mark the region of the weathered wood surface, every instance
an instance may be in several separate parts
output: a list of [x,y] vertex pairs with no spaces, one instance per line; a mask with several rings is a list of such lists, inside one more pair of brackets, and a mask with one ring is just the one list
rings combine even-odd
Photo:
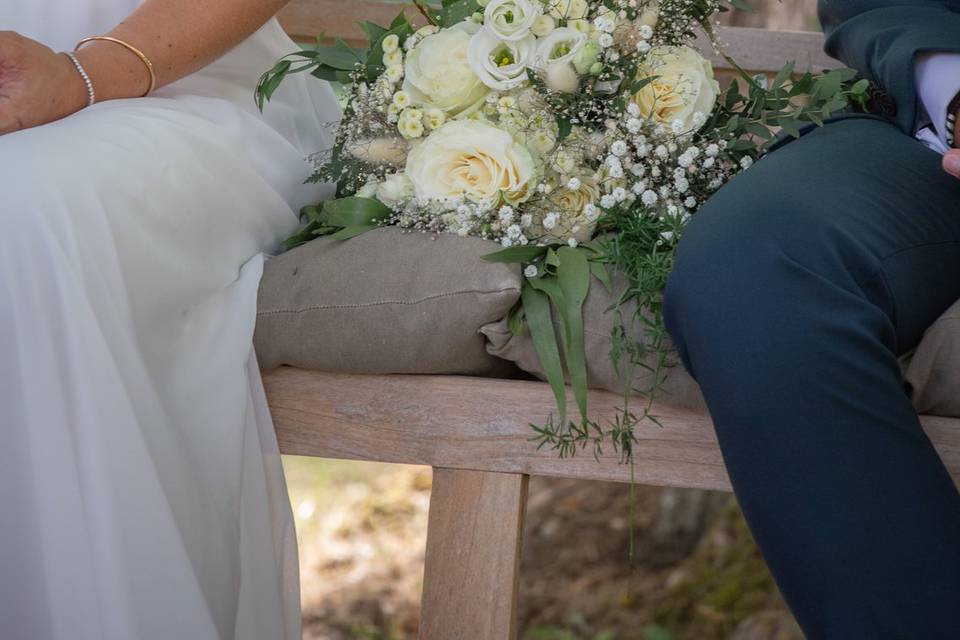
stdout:
[[421,621],[419,632],[419,640],[513,640],[516,636],[516,614],[520,553],[527,492],[528,476],[523,475],[442,469],[434,469],[428,528]]
[[[737,27],[719,27],[718,37],[725,45],[728,53],[745,69],[756,72],[778,70],[786,60],[796,60],[798,70],[819,70],[836,67],[839,63],[822,53],[823,35],[813,32],[772,31],[761,29]],[[358,24],[358,20],[367,20],[382,25],[388,25],[404,5],[397,3],[362,0],[293,0],[278,15],[281,25],[294,39],[312,39],[320,33],[341,38],[354,45],[362,45],[366,39]],[[712,47],[705,37],[701,37],[698,44],[703,52],[709,55],[717,69],[729,69],[730,65],[721,57],[713,52]],[[408,4],[405,10],[410,19],[419,25],[425,23],[421,15]]]
[[[543,420],[554,411],[554,398],[545,383],[447,376],[371,376],[312,372],[291,368],[282,368],[263,374],[282,452],[289,454],[413,464],[484,471],[629,482],[632,471],[609,450],[598,461],[587,451],[571,459],[559,459],[554,451],[536,449],[529,422]],[[731,488],[709,416],[665,407],[656,407],[654,411],[664,425],[663,429],[645,420],[638,429],[639,444],[635,448],[634,480],[642,484],[724,490]],[[960,420],[925,416],[922,422],[956,481],[960,484]],[[614,393],[591,391],[590,398],[591,413],[601,421],[612,418],[623,399]]]

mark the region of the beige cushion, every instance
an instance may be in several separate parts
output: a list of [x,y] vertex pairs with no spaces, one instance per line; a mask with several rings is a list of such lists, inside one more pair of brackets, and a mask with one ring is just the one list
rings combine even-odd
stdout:
[[[588,387],[622,393],[628,380],[632,383],[632,389],[648,389],[653,374],[645,368],[635,367],[628,378],[626,362],[621,365],[619,371],[614,367],[610,354],[610,336],[615,323],[614,313],[609,312],[618,298],[594,279],[584,305],[584,321]],[[543,379],[543,371],[528,331],[516,337],[511,333],[505,320],[484,326],[481,330],[488,339],[487,349],[489,353],[514,362],[523,370]],[[674,355],[675,365],[664,370],[666,375],[659,398],[661,404],[705,412],[706,406],[698,385],[683,368]],[[637,320],[628,330],[634,340],[643,338],[644,326]],[[635,306],[625,304],[621,309],[624,320],[632,317]],[[624,282],[615,278],[612,289],[618,294],[623,290]],[[655,359],[648,355],[643,362],[653,367]]]
[[261,368],[268,369],[283,365],[334,372],[515,375],[516,367],[487,353],[480,327],[505,316],[520,296],[520,266],[484,262],[480,257],[497,250],[499,245],[479,239],[402,232],[395,228],[382,228],[345,241],[321,238],[267,261],[260,289],[258,319],[254,341]]
[[[905,388],[918,412],[924,414],[960,418],[960,300],[928,328],[918,347],[900,358]],[[614,315],[608,311],[618,298],[594,282],[584,306],[585,341],[587,354],[588,386],[621,393],[626,380],[614,367],[609,356],[609,336],[614,323]],[[505,320],[481,328],[488,340],[487,349],[491,354],[514,361],[523,370],[543,378],[543,371],[528,332],[518,336],[511,335]],[[707,407],[698,386],[679,363],[668,370],[660,400],[662,404],[704,412]],[[650,385],[651,373],[641,369],[632,378],[634,388],[644,388]],[[642,337],[643,326],[637,325],[632,332],[635,339]],[[623,307],[623,318],[631,317],[633,307]],[[624,284],[620,283],[613,288],[619,294]],[[654,360],[648,357],[647,364],[652,365]]]
[[960,300],[953,305],[932,325],[928,328],[916,349],[901,358],[906,390],[919,413],[925,414],[960,418]]

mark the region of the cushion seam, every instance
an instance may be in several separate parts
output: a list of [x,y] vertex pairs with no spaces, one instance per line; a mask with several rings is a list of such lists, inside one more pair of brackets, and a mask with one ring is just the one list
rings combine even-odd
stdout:
[[442,298],[462,295],[493,294],[515,292],[519,292],[520,288],[511,287],[497,290],[466,290],[436,294],[413,300],[397,300],[389,299],[362,303],[342,304],[314,305],[297,309],[287,308],[257,311],[257,316],[291,313],[298,313],[321,310],[346,309],[354,309],[388,305],[414,305]]

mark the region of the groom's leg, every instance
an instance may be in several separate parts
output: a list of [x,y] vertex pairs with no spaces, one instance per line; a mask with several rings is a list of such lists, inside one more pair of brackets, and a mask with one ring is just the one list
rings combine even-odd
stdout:
[[757,542],[788,603],[811,640],[956,639],[960,634],[960,497],[903,391],[896,355],[914,347],[926,326],[960,296],[960,182],[941,171],[939,157],[887,124],[873,120],[853,120],[830,124],[770,155],[727,185],[693,218],[682,240],[665,296],[665,319],[685,365],[700,383],[710,409],[735,492]]

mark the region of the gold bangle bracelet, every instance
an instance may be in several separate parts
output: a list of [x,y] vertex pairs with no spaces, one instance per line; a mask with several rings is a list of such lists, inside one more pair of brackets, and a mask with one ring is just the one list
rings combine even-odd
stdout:
[[140,97],[145,97],[154,91],[156,87],[157,80],[153,65],[149,58],[141,51],[132,45],[126,42],[116,38],[108,36],[92,36],[80,40],[75,47],[75,51],[85,44],[94,41],[105,41],[120,45],[138,57],[147,69],[150,78],[149,89]]

